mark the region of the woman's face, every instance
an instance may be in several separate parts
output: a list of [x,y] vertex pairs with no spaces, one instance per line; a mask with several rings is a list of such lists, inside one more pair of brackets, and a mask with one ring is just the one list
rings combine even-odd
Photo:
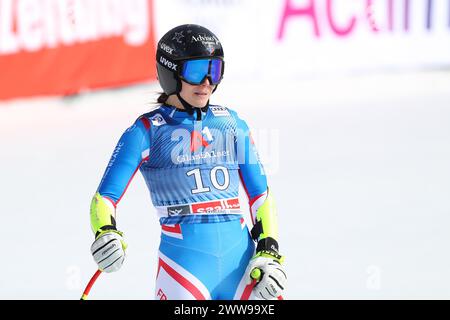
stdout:
[[194,107],[200,108],[204,107],[207,103],[216,85],[211,85],[207,78],[203,83],[199,85],[191,85],[186,82],[182,81],[182,89],[180,93],[181,97],[187,102]]

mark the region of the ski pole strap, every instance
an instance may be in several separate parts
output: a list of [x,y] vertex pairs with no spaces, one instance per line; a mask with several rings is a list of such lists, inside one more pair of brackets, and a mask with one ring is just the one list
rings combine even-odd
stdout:
[[258,257],[265,257],[274,259],[277,262],[281,264],[284,260],[284,257],[279,254],[278,253],[271,250],[261,250],[263,251],[259,251],[256,255]]
[[279,248],[278,242],[274,239],[270,237],[269,237],[259,240],[257,245],[256,252],[267,251],[272,251],[278,254]]
[[107,225],[100,227],[96,233],[95,236],[96,240],[100,234],[104,231],[111,230],[117,231],[116,227],[113,225]]
[[258,240],[260,236],[262,233],[262,225],[261,221],[257,221],[257,222],[254,226],[251,231],[251,236],[253,240],[258,241],[256,250],[257,252],[263,250],[271,250],[277,252],[278,252],[279,248],[278,242],[273,238],[272,237],[268,237]]
[[261,220],[258,220],[254,225],[251,230],[251,236],[253,240],[257,241],[259,237],[262,233],[263,231],[262,224]]

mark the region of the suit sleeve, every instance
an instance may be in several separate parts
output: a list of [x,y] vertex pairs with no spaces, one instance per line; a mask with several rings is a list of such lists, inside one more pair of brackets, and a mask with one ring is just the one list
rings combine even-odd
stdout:
[[261,162],[254,142],[247,124],[244,120],[237,118],[238,125],[236,146],[237,152],[237,156],[239,164],[239,172],[242,184],[246,192],[249,202],[253,223],[255,223],[257,209],[261,202],[265,199],[268,190],[267,179],[263,166]]
[[108,163],[102,179],[91,203],[91,228],[95,234],[108,229],[115,229],[115,210],[117,205],[125,193],[132,179],[142,163],[149,158],[149,149],[150,141],[149,132],[150,124],[147,118],[141,117],[129,128],[123,133],[116,146]]
[[274,252],[278,253],[278,221],[277,212],[273,196],[269,191],[266,175],[248,126],[244,121],[236,116],[237,120],[237,135],[236,143],[239,166],[240,178],[248,196],[251,215],[254,225],[251,231],[252,237],[257,243],[256,252]]

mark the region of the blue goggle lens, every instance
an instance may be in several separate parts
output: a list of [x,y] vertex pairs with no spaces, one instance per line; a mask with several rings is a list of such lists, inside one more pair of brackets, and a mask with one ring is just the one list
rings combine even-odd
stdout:
[[215,59],[211,61],[211,64],[210,73],[213,84],[216,84],[220,82],[223,74],[223,61],[218,59]]
[[205,77],[209,76],[211,81],[213,85],[218,84],[221,80],[223,72],[223,61],[219,59],[200,59],[198,60],[189,60],[183,63],[183,67],[181,73],[181,77],[188,82],[192,84],[200,84],[204,81]]

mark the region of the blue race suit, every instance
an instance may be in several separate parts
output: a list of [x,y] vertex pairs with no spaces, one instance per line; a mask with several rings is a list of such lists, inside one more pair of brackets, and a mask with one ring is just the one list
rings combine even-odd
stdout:
[[222,106],[210,105],[202,110],[202,119],[197,121],[198,116],[168,105],[164,105],[139,117],[133,125],[124,132],[114,151],[98,189],[99,194],[117,206],[137,170],[141,172],[147,185],[161,225],[158,272],[155,294],[156,299],[245,299],[250,296],[249,289],[243,276],[249,261],[254,253],[255,247],[243,218],[239,202],[239,183],[243,184],[249,199],[253,223],[258,205],[267,193],[267,180],[247,125],[234,111]]

